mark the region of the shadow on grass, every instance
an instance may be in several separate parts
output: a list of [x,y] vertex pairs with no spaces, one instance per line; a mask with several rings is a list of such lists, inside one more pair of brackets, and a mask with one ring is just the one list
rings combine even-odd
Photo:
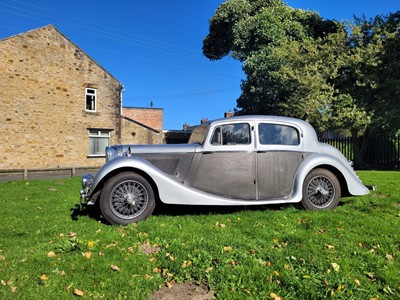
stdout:
[[[210,206],[188,205],[179,205],[165,204],[158,202],[152,216],[170,216],[174,217],[177,216],[200,215],[228,214],[245,211],[279,210],[285,209],[294,206],[291,204],[277,204],[265,205],[243,206]],[[82,206],[78,204],[71,208],[71,219],[74,221],[78,221],[80,217],[88,217],[105,224],[109,224],[102,215],[98,205],[90,206]]]
[[[296,210],[304,210],[300,203],[296,204],[278,204],[262,205],[240,206],[211,206],[189,205],[179,205],[165,204],[158,201],[156,207],[152,215],[155,216],[180,216],[201,215],[228,214],[246,211],[262,211],[266,210],[277,211],[292,208]],[[79,217],[86,216],[104,224],[109,224],[102,215],[98,205],[90,206],[82,206],[78,204],[75,207],[70,209],[71,213],[71,220],[77,221]],[[355,200],[351,197],[347,198],[344,198],[339,202],[338,207],[350,204]]]
[[71,213],[71,219],[74,221],[78,221],[79,217],[86,216],[90,218],[105,224],[108,224],[105,219],[104,219],[98,206],[99,205],[87,206],[83,206],[79,204],[76,204],[75,207],[70,209]]
[[163,216],[161,215],[170,216],[176,216],[199,215],[222,214],[228,214],[246,211],[252,211],[275,210],[280,210],[285,209],[289,207],[293,207],[293,205],[279,204],[263,205],[241,206],[211,206],[189,205],[181,205],[163,204],[158,203],[154,212],[153,211],[153,215],[158,216]]

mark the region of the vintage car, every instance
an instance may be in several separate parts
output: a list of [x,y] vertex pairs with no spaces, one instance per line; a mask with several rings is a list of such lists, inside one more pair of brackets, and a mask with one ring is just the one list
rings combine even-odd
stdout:
[[82,177],[81,203],[91,205],[98,201],[102,213],[106,220],[112,224],[126,224],[142,220],[151,215],[158,201],[168,204],[199,205],[216,205],[241,206],[286,203],[301,203],[308,210],[334,209],[342,195],[366,195],[369,191],[361,182],[344,156],[335,147],[319,142],[315,131],[309,123],[293,118],[270,116],[238,116],[203,123],[193,130],[188,144],[136,145],[117,145],[106,148],[106,163],[99,171],[95,177],[90,174]]

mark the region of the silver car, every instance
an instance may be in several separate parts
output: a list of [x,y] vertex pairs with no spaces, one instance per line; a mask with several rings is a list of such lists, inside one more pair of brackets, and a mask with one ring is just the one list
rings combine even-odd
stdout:
[[106,148],[106,163],[99,171],[95,177],[89,174],[82,177],[81,203],[91,205],[98,201],[103,217],[112,224],[127,224],[145,219],[151,215],[158,201],[168,204],[199,205],[259,205],[285,203],[300,203],[308,210],[334,209],[338,204],[341,196],[354,195],[366,195],[369,191],[359,179],[346,159],[336,148],[318,141],[316,133],[309,123],[293,118],[268,116],[237,116],[208,122],[200,125],[193,130],[188,144],[166,145],[118,145]]

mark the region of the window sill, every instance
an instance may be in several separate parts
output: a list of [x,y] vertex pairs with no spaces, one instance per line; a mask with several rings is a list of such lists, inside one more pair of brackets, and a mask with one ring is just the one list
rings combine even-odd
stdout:
[[105,158],[106,157],[105,154],[96,155],[92,154],[94,155],[88,155],[87,158]]

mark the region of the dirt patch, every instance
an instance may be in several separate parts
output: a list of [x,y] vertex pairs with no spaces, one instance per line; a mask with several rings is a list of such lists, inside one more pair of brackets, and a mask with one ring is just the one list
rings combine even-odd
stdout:
[[176,284],[170,287],[164,287],[159,290],[151,296],[150,300],[205,300],[216,299],[213,292],[208,290],[205,286],[199,286],[193,283],[189,282],[188,283]]
[[154,246],[147,242],[145,243],[140,245],[140,251],[145,254],[148,255],[149,255],[160,252],[161,250],[161,248],[157,246]]

